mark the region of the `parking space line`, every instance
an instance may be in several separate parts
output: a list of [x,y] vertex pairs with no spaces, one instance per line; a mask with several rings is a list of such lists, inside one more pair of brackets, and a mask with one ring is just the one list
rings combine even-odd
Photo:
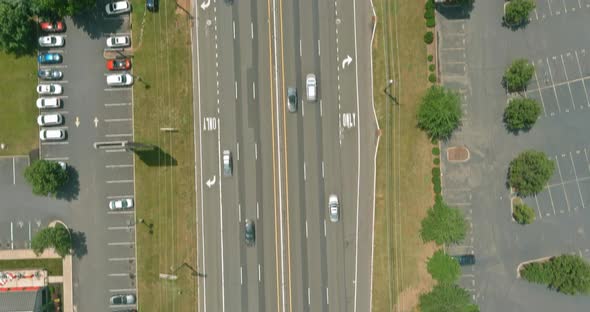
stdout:
[[124,106],[130,106],[133,104],[129,103],[105,103],[104,106],[107,107]]
[[548,63],[548,58],[546,58],[546,62],[548,67],[550,77],[554,92],[555,98],[556,96],[556,104],[557,102],[559,112],[561,112],[560,104],[559,103],[559,99],[557,95],[555,86],[549,62]]
[[129,198],[134,196],[132,195],[115,195],[111,196],[107,196],[107,199],[112,199],[125,198]]
[[128,225],[130,226],[119,226],[107,227],[108,230],[129,230],[135,227],[132,225]]
[[111,169],[114,168],[129,168],[134,166],[131,164],[126,164],[124,165],[105,165],[105,168]]
[[15,159],[16,158],[12,157],[13,177],[13,185],[17,184],[16,183],[16,179],[15,164]]
[[[545,117],[546,115],[547,117],[547,113],[545,107],[542,93],[540,87],[539,88],[538,86],[538,90],[542,104]],[[536,82],[537,80],[537,85],[540,86],[539,81],[536,70],[536,66],[535,66],[534,62],[532,63],[535,69],[534,72]]]
[[547,187],[557,187],[566,184],[578,181],[582,182],[583,181],[590,180],[590,176],[588,177],[586,177],[580,178],[576,180],[569,180],[563,181],[559,183],[549,184],[547,184]]
[[112,184],[129,183],[133,183],[133,180],[109,180],[105,182],[108,184]]
[[49,65],[43,66],[39,66],[40,69],[49,69],[62,68],[66,68],[69,66],[67,65],[59,65],[55,64],[57,65]]
[[537,207],[537,209],[541,220],[543,218],[540,208],[537,196],[536,194],[534,195]]
[[127,257],[123,258],[108,258],[108,261],[133,261],[136,259],[133,257]]
[[584,200],[581,193],[581,189],[579,183],[575,166],[571,152],[569,152],[570,156],[570,158],[572,165],[575,177],[578,190],[580,198],[582,203],[582,206],[585,210],[585,207]]
[[567,193],[565,189],[565,185],[563,182],[562,174],[560,168],[559,162],[557,156],[555,156],[555,158],[558,170],[559,175],[562,182],[562,187],[564,194],[564,198],[565,196],[566,203],[568,210],[568,212],[571,212],[569,202]]
[[122,152],[126,152],[126,149],[107,149],[109,150],[105,150],[105,152],[109,153]]
[[111,215],[120,214],[133,214],[133,211],[108,211],[107,214]]
[[132,134],[106,134],[105,137],[131,137],[134,135]]
[[565,76],[566,77],[566,81],[569,91],[572,102],[573,111],[574,110],[576,109],[570,84],[567,72],[564,61],[563,56],[563,54],[560,54],[560,55],[562,62],[563,67]]
[[131,121],[131,118],[119,118],[117,119],[105,119],[102,121],[107,122],[124,122]]
[[552,197],[551,191],[550,187],[547,187],[548,192],[550,199],[552,207],[554,214],[555,216],[556,214],[556,212],[554,204]]
[[108,92],[119,91],[129,91],[133,88],[125,87],[123,88],[104,88],[104,91]]
[[107,275],[110,277],[129,277],[130,275],[130,273],[111,273]]
[[126,246],[133,245],[136,243],[132,242],[113,242],[106,244],[109,246]]
[[48,158],[43,158],[44,160],[55,161],[65,161],[69,160],[69,157],[46,157]]
[[549,7],[550,15],[551,16],[553,16],[553,13],[551,7],[551,3],[550,2],[552,1],[548,0],[547,1]]
[[65,142],[44,142],[40,144],[42,145],[66,145],[70,143],[67,141],[63,141]]
[[[586,148],[584,148],[584,152],[587,164],[590,163],[590,160],[589,160]],[[587,166],[587,167],[590,173],[590,166]]]
[[[575,54],[577,63],[580,75],[581,78],[583,76],[580,63],[579,60],[579,58],[576,50],[575,52],[574,50]],[[582,79],[582,84],[584,88],[585,94],[587,100],[587,104],[590,108],[590,101],[588,97],[588,93],[584,82]]]
[[138,291],[134,288],[130,288],[132,289],[109,289],[109,292],[115,293],[119,292],[121,293],[130,292],[134,292]]
[[13,227],[13,223],[11,220],[10,227],[11,234],[10,232],[11,242],[11,249],[14,249],[14,234]]

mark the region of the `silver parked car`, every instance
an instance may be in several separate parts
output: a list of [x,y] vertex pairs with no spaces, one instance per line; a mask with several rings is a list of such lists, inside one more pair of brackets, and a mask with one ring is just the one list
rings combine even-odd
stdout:
[[339,203],[338,198],[336,195],[332,194],[329,197],[329,201],[328,203],[330,219],[331,222],[338,222],[339,218]]
[[115,199],[110,201],[109,204],[109,209],[112,210],[116,210],[133,208],[134,205],[133,198],[125,198],[121,199]]
[[55,114],[43,114],[38,116],[37,121],[38,125],[41,126],[51,126],[60,125],[63,123],[63,119],[62,115],[58,113],[53,113]]
[[121,294],[117,295],[114,295],[110,297],[110,304],[113,305],[118,305],[135,304],[136,300],[136,298],[134,294]]

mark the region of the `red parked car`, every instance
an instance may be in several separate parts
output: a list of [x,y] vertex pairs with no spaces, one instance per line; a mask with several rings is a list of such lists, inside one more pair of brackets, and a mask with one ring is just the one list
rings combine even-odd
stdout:
[[55,22],[41,22],[40,25],[41,29],[46,32],[63,32],[64,30],[64,23],[61,21],[57,21]]
[[116,70],[127,70],[131,68],[131,63],[130,59],[125,58],[127,59],[117,59],[107,60],[106,64],[106,68],[111,71]]

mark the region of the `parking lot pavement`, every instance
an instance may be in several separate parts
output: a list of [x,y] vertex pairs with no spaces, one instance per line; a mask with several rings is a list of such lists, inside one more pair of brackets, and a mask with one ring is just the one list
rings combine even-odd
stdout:
[[524,200],[526,204],[535,209],[539,220],[565,214],[570,215],[579,213],[583,210],[590,209],[590,162],[588,156],[589,152],[589,148],[582,148],[549,157],[556,162],[556,170],[554,174],[543,191],[535,196],[526,198]]
[[532,23],[539,23],[551,20],[551,17],[555,17],[567,15],[578,14],[582,15],[587,14],[590,9],[590,0],[545,0],[536,2],[536,8],[530,16],[528,20]]
[[[65,161],[78,173],[80,184],[80,194],[70,199],[69,205],[73,212],[71,223],[72,227],[86,234],[88,256],[74,259],[74,277],[75,305],[78,310],[89,311],[112,310],[108,303],[108,297],[113,294],[124,293],[136,293],[135,240],[135,209],[116,211],[109,210],[109,201],[124,198],[134,198],[133,153],[122,150],[95,150],[92,143],[110,141],[133,141],[132,87],[115,88],[106,85],[106,75],[120,72],[109,72],[105,65],[106,38],[113,35],[130,35],[130,15],[105,16],[104,7],[107,1],[99,1],[98,6],[102,16],[89,18],[79,17],[75,24],[71,18],[66,19],[66,45],[58,51],[63,55],[63,63],[43,67],[61,69],[64,74],[63,80],[57,82],[63,85],[63,107],[51,111],[62,113],[65,123],[60,127],[67,130],[67,140],[55,142],[40,142],[40,158]],[[20,241],[27,238],[28,220],[22,222],[22,232],[18,222],[13,224],[14,235],[18,235]],[[7,224],[0,224],[0,249],[6,234],[2,231]],[[93,21],[91,26],[87,21]]]
[[531,62],[535,68],[534,78],[527,89],[526,96],[537,100],[543,105],[543,117],[551,117],[556,116],[562,113],[571,113],[590,109],[590,52],[585,49],[568,51],[558,55],[554,55],[536,59]]

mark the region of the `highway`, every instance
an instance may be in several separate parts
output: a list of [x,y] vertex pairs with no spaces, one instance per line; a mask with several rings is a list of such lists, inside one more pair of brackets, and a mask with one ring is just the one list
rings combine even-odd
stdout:
[[[196,176],[200,282],[198,311],[370,311],[370,303],[374,193],[375,152],[377,141],[377,127],[372,105],[370,45],[372,30],[370,4],[358,1],[276,0],[258,1],[200,0],[194,9],[193,51],[195,84]],[[305,99],[305,76],[314,72],[318,82],[318,99],[313,103]],[[329,221],[327,202],[329,194],[337,194],[340,202],[340,220],[336,224]],[[295,114],[286,110],[286,87],[297,87],[299,108]],[[244,225],[246,219],[254,220],[256,228],[256,242],[252,247],[245,244]],[[223,150],[231,151],[233,158],[233,176],[224,178],[221,157]]]

